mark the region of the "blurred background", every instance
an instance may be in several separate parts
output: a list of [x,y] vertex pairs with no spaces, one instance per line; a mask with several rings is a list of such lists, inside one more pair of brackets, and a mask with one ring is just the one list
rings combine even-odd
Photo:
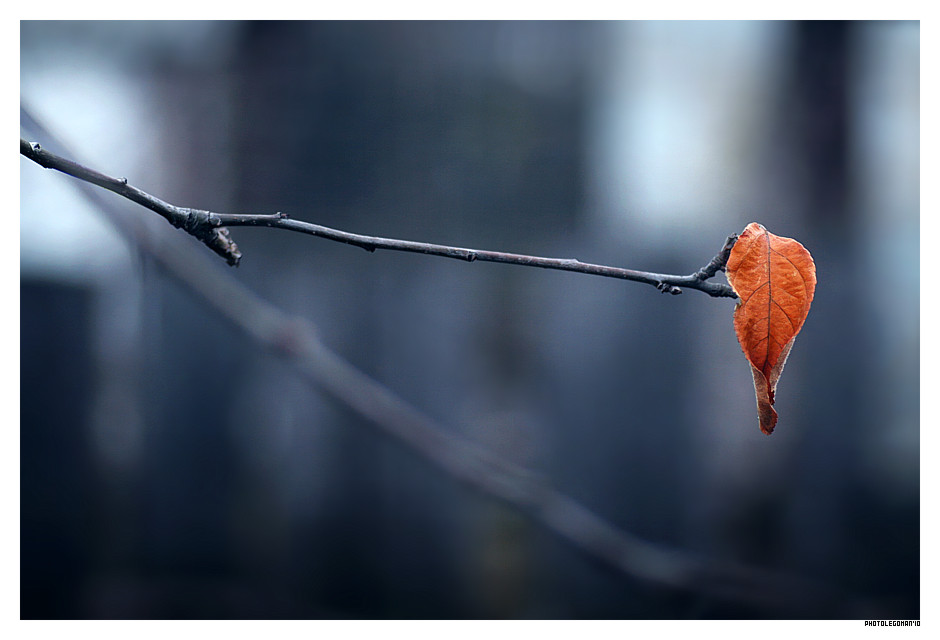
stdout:
[[[579,260],[666,273],[691,274],[752,220],[803,243],[815,257],[819,281],[814,304],[777,390],[778,430],[770,437],[760,434],[749,368],[733,335],[733,302],[692,291],[669,297],[646,285],[578,274],[361,249],[297,234],[265,229],[232,229],[244,258],[232,275],[278,307],[314,321],[326,344],[453,431],[550,476],[554,485],[616,525],[656,543],[826,582],[855,594],[858,618],[919,618],[919,23],[911,22],[22,22],[21,95],[24,105],[88,164],[175,204],[228,212],[275,212],[353,232]],[[782,618],[798,615],[644,583],[598,567],[504,505],[464,488],[302,381],[284,364],[251,344],[116,235],[64,177],[21,157],[21,616],[29,618]],[[166,227],[155,214],[114,197],[115,206]]]

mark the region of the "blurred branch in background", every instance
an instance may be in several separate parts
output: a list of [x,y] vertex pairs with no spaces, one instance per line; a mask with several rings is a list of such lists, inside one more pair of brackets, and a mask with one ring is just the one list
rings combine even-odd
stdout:
[[476,260],[530,266],[618,278],[652,285],[664,293],[681,294],[684,287],[700,290],[714,297],[737,297],[729,285],[709,281],[725,264],[737,236],[729,236],[719,253],[704,267],[692,274],[684,276],[662,274],[581,262],[576,259],[548,258],[495,251],[471,249],[350,233],[311,223],[290,219],[288,215],[280,212],[273,214],[227,214],[175,206],[129,185],[126,178],[111,177],[43,149],[40,144],[21,140],[20,153],[46,168],[54,169],[116,193],[158,213],[174,226],[183,229],[204,243],[235,267],[242,255],[230,236],[227,226],[258,226],[295,231],[360,247],[371,252],[380,249],[420,253],[474,262]]
[[[652,543],[611,525],[575,500],[553,488],[545,476],[511,462],[466,439],[455,436],[329,349],[320,339],[314,325],[305,319],[283,312],[254,294],[211,261],[200,251],[169,233],[155,233],[140,219],[124,215],[87,181],[74,182],[98,210],[126,237],[169,274],[254,341],[290,362],[309,384],[323,390],[372,423],[382,433],[397,440],[452,477],[523,512],[584,555],[624,575],[696,594],[805,617],[835,611],[850,619],[863,603],[833,588],[792,575],[703,558],[689,552]],[[63,148],[53,135],[22,109],[22,125],[54,147]]]

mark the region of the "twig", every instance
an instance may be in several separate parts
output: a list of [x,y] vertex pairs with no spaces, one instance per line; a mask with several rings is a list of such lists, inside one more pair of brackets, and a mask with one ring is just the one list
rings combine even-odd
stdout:
[[714,297],[737,297],[729,285],[709,281],[727,262],[728,254],[737,236],[729,236],[723,248],[708,265],[692,274],[684,276],[661,274],[582,262],[576,259],[550,258],[494,251],[473,249],[356,234],[290,218],[287,214],[228,214],[174,206],[128,184],[126,178],[113,178],[47,151],[38,144],[21,140],[21,154],[45,167],[57,170],[114,192],[158,213],[174,226],[189,232],[227,260],[230,265],[237,266],[242,254],[230,237],[227,227],[244,226],[259,226],[299,232],[360,247],[371,252],[380,249],[420,253],[474,262],[478,260],[569,271],[628,280],[652,285],[664,293],[681,294],[683,288],[697,289]]
[[[545,476],[510,462],[480,446],[451,433],[332,351],[321,341],[314,326],[305,319],[284,313],[208,262],[204,254],[185,243],[167,242],[143,230],[138,221],[122,216],[101,193],[84,182],[75,183],[85,195],[133,243],[194,294],[257,343],[289,361],[311,385],[324,390],[373,424],[380,432],[395,439],[449,475],[486,494],[502,500],[526,514],[587,557],[622,574],[674,588],[807,617],[844,611],[833,607],[853,603],[830,588],[801,578],[741,565],[711,561],[684,551],[657,545],[613,526],[573,499],[552,487]],[[31,121],[45,139],[54,139],[37,122]]]
[[211,212],[188,208],[177,207],[128,184],[127,178],[114,178],[52,153],[42,148],[39,143],[30,143],[21,139],[20,153],[46,168],[54,169],[116,193],[161,215],[174,226],[183,229],[204,243],[221,256],[232,266],[237,266],[241,256],[227,229],[219,225]]

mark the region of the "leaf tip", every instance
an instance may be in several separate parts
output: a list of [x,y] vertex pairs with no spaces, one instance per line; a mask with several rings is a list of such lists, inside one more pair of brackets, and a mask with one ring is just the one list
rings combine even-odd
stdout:
[[769,407],[769,412],[765,415],[762,411],[760,417],[760,429],[762,433],[769,436],[773,434],[777,420],[777,415],[775,410],[771,407]]

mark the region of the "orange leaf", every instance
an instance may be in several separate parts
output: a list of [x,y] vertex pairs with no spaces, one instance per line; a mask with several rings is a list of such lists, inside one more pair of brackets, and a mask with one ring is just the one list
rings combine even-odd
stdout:
[[777,414],[773,407],[775,389],[796,336],[802,328],[814,296],[816,281],[815,264],[809,252],[797,241],[770,233],[759,223],[750,223],[738,238],[731,251],[726,267],[728,281],[740,299],[734,313],[734,327],[739,342],[751,366],[754,382],[761,431],[768,435],[772,433],[777,421]]

